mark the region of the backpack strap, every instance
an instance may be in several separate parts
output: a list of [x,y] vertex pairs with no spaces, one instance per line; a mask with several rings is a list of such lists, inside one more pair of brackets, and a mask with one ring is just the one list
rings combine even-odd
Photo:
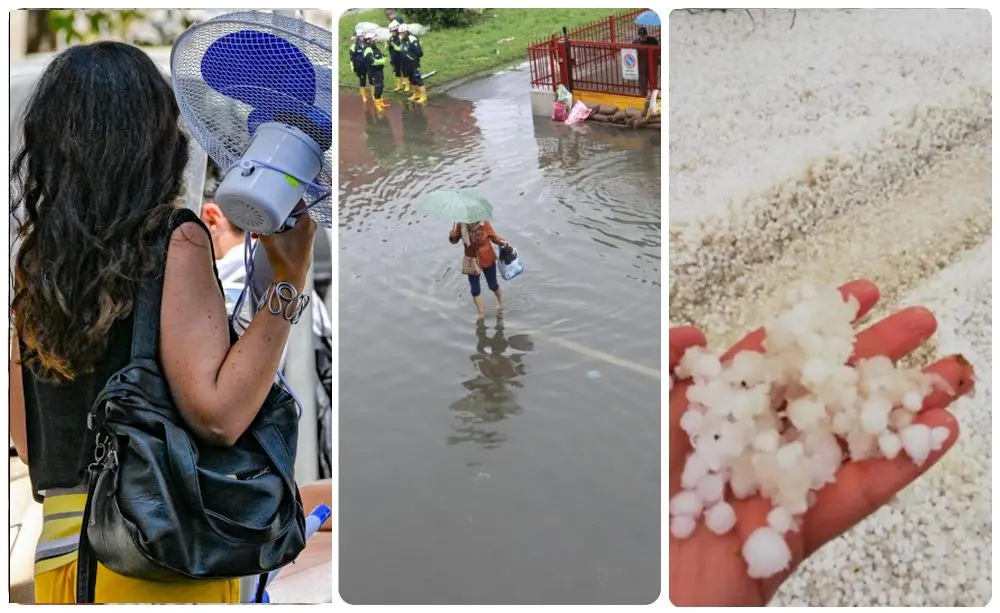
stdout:
[[268,573],[264,573],[257,577],[257,585],[254,598],[253,603],[264,603],[264,597],[267,583]]
[[[160,259],[157,274],[140,282],[133,311],[133,324],[131,353],[132,359],[156,359],[157,353],[163,282],[166,262],[166,256],[172,234],[182,224],[193,221],[199,224],[208,235],[208,230],[194,212],[186,208],[179,208],[171,214],[163,239],[159,246]],[[76,594],[76,603],[93,603],[95,596],[98,561],[90,545],[87,533],[91,513],[93,496],[100,470],[95,463],[88,468],[88,490],[83,516],[78,551]],[[218,273],[214,263],[214,247],[212,247],[213,265],[217,279]],[[223,287],[219,281],[220,293]]]
[[98,477],[97,467],[91,466],[88,470],[88,489],[85,507],[83,512],[78,550],[76,585],[76,603],[94,603],[95,597],[98,561],[91,548],[88,537],[88,528],[92,506],[92,501]]
[[[195,222],[210,236],[208,229],[194,212],[186,208],[179,208],[171,214],[160,251],[162,257],[158,263],[158,274],[141,282],[137,295],[134,316],[131,353],[132,359],[156,359],[157,354],[162,295],[167,253],[172,235],[176,229],[185,223]],[[210,243],[215,277],[218,278],[218,271],[215,262],[214,246]],[[222,292],[221,280],[219,286]]]

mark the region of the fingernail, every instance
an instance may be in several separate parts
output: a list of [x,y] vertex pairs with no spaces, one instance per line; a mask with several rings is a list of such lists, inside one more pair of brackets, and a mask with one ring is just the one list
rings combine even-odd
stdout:
[[969,394],[975,389],[975,370],[973,366],[964,355],[959,353],[947,357],[955,360],[962,369],[962,373],[957,382],[959,395],[964,395]]

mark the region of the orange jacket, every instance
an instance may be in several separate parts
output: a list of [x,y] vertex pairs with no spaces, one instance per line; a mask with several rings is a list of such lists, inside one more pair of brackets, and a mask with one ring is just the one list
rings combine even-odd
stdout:
[[[492,244],[503,245],[507,242],[498,235],[488,221],[484,221],[474,230],[469,227],[470,245],[465,246],[465,256],[477,258],[478,263],[481,268],[488,268],[496,262],[497,257]],[[449,234],[449,240],[453,245],[461,241],[461,230],[459,224],[455,224]]]

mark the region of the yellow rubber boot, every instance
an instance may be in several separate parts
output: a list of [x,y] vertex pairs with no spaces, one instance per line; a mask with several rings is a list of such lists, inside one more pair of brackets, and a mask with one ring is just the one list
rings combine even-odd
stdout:
[[415,102],[419,99],[421,86],[413,85],[413,90],[411,94],[408,99]]
[[418,91],[419,89],[419,95],[415,101],[416,102],[424,105],[427,101],[426,86],[419,86]]
[[361,86],[360,91],[361,98],[363,102],[367,102],[367,98],[366,93],[367,88],[366,87],[362,87]]
[[399,92],[403,91],[403,82],[401,79],[397,78],[395,81],[394,92]]
[[404,78],[403,83],[403,93],[409,93],[411,90],[411,84],[409,80]]
[[374,93],[375,89],[373,85],[369,85],[368,88],[368,92],[370,97],[374,99],[375,99],[375,95]]
[[389,106],[382,98],[376,98],[374,99],[376,110],[380,112],[385,110],[385,108]]

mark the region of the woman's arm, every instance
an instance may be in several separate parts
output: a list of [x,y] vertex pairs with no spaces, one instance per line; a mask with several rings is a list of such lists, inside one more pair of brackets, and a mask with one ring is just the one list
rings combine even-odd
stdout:
[[487,233],[489,240],[495,244],[502,246],[507,244],[507,241],[498,235],[492,226],[489,222],[485,222]]
[[[171,237],[165,272],[161,310],[160,358],[176,407],[197,436],[207,442],[225,446],[234,444],[254,419],[272,386],[291,325],[282,315],[273,315],[265,308],[255,316],[240,340],[231,346],[224,297],[219,290],[212,263],[211,243],[208,234],[196,223],[188,222],[177,228]],[[291,283],[301,291],[305,278],[275,278]]]
[[26,414],[22,372],[20,362],[19,342],[16,329],[11,327],[11,342],[9,366],[9,423],[10,435],[17,453],[22,462],[28,463],[27,447]]
[[449,241],[453,244],[458,243],[461,237],[460,229],[458,224],[454,224],[449,234]]

